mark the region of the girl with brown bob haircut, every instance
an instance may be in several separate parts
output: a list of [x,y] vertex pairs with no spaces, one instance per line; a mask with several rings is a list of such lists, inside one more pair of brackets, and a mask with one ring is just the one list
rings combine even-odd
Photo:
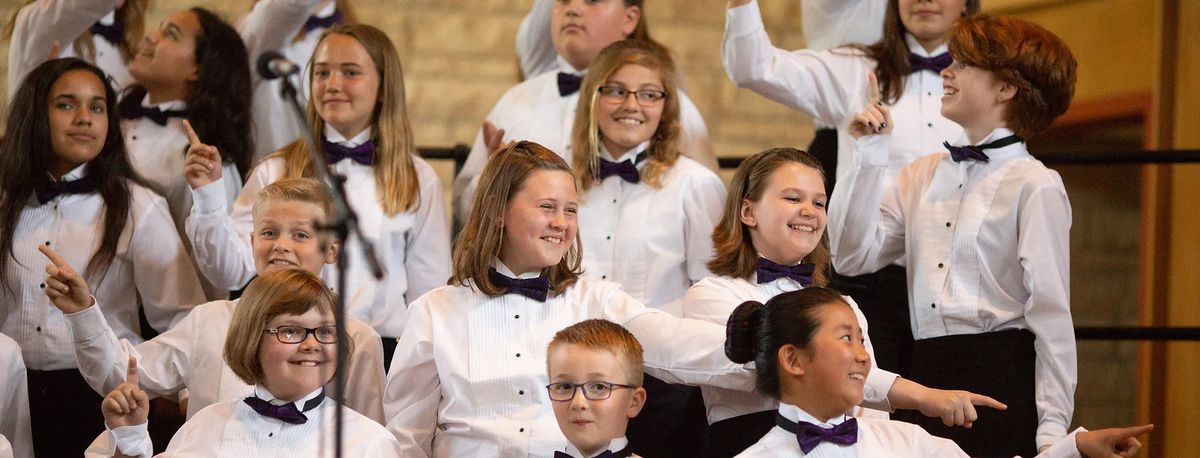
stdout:
[[1076,63],[1068,47],[1055,35],[1035,24],[1014,18],[979,15],[958,20],[948,42],[954,62],[943,71],[942,115],[963,127],[963,135],[943,144],[950,153],[933,153],[905,166],[888,188],[878,179],[886,166],[893,118],[887,105],[871,103],[849,124],[857,159],[836,191],[829,218],[844,230],[830,237],[836,269],[845,274],[866,273],[903,258],[907,266],[912,331],[916,340],[912,351],[913,379],[931,386],[964,388],[1005,400],[1006,411],[985,411],[971,430],[951,429],[926,419],[906,417],[935,435],[950,438],[972,455],[1030,456],[1066,436],[1072,420],[1077,372],[1077,358],[1070,304],[1070,246],[1071,206],[1061,177],[1031,155],[1025,141],[1067,110],[1074,90]]
[[384,399],[389,428],[401,442],[402,456],[549,456],[569,444],[558,426],[549,398],[534,391],[549,384],[545,364],[548,345],[558,330],[588,319],[601,318],[626,327],[644,346],[645,371],[670,383],[711,384],[748,391],[750,375],[744,368],[731,364],[723,353],[724,335],[722,326],[679,318],[642,304],[614,283],[579,274],[578,193],[570,167],[555,153],[535,143],[521,141],[494,154],[483,169],[471,212],[454,249],[454,273],[448,285],[431,291],[409,305],[409,318],[397,345]]

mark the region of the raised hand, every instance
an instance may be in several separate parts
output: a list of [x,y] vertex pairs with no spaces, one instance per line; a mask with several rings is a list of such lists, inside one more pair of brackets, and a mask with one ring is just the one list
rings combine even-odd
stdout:
[[202,143],[188,121],[184,119],[183,124],[188,137],[189,145],[186,156],[184,169],[185,177],[193,190],[218,180],[222,177],[222,163],[220,153],[216,147]]
[[854,116],[848,127],[850,135],[856,139],[866,135],[890,135],[894,127],[892,121],[889,108],[882,103],[877,79],[873,71],[868,76],[869,95],[866,107]]
[[146,393],[139,388],[138,368],[136,359],[131,355],[128,361],[126,382],[120,385],[108,394],[102,402],[101,409],[107,426],[111,429],[126,426],[140,425],[147,422],[149,407],[149,399]]
[[1111,428],[1093,431],[1081,432],[1076,435],[1076,446],[1081,455],[1087,458],[1126,458],[1135,456],[1141,447],[1141,443],[1135,438],[1152,430],[1153,424],[1121,428]]
[[45,268],[46,275],[43,291],[54,305],[65,314],[77,313],[94,305],[94,299],[87,284],[79,273],[72,268],[60,255],[47,245],[39,244],[38,249],[50,262]]
[[513,141],[502,143],[503,138],[505,133],[505,129],[500,129],[489,121],[485,121],[482,128],[484,140],[489,156],[494,154],[499,151],[507,148],[513,144]]
[[927,388],[928,389],[919,405],[921,413],[929,417],[941,418],[944,424],[948,426],[962,426],[970,429],[978,416],[975,406],[982,406],[1002,410],[1007,409],[1006,405],[990,397],[961,390],[946,390]]

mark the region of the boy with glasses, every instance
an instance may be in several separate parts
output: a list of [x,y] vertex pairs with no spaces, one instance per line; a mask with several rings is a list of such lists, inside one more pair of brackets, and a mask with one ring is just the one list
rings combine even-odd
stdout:
[[631,333],[619,325],[603,319],[589,319],[565,328],[556,333],[547,350],[547,367],[550,383],[547,388],[559,427],[570,443],[565,452],[555,452],[556,457],[573,457],[577,458],[608,457],[612,458],[633,456],[628,449],[625,434],[629,419],[638,415],[646,401],[646,391],[641,386],[643,379],[642,346]]

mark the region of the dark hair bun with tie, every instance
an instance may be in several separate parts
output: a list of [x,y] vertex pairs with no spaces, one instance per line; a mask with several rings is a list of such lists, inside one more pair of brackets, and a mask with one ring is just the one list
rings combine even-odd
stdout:
[[727,323],[725,348],[725,352],[728,358],[735,363],[742,364],[755,360],[757,347],[757,337],[764,305],[756,301],[746,301],[739,305],[732,313]]

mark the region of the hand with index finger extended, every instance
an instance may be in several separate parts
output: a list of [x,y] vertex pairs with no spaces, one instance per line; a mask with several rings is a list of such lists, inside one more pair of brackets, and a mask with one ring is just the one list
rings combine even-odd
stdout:
[[882,103],[878,82],[874,72],[869,72],[868,77],[868,96],[865,107],[853,117],[848,127],[849,134],[856,139],[868,135],[890,135],[893,129],[892,121],[889,108]]
[[217,148],[203,143],[192,127],[189,121],[185,119],[182,123],[188,138],[189,144],[184,166],[184,176],[193,190],[218,180],[222,177],[222,163],[220,154]]
[[102,402],[101,409],[106,423],[110,429],[127,426],[139,425],[147,422],[149,397],[138,385],[138,368],[136,359],[130,355],[127,367],[127,380],[108,394]]
[[44,267],[47,274],[43,290],[53,305],[65,314],[77,313],[91,307],[94,303],[90,289],[81,275],[50,246],[39,244],[38,250],[51,262]]
[[1109,428],[1100,430],[1080,432],[1075,436],[1076,446],[1081,455],[1090,458],[1128,458],[1136,455],[1142,444],[1136,437],[1153,430],[1154,424],[1120,428]]

